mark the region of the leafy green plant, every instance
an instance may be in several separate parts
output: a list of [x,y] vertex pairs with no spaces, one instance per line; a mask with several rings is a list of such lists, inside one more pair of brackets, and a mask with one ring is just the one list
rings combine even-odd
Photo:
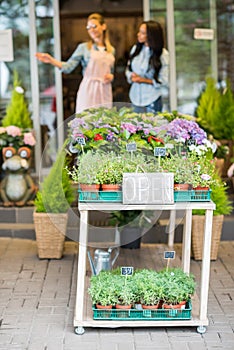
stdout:
[[68,174],[74,182],[82,184],[98,184],[100,183],[98,178],[97,177],[97,173],[102,164],[103,158],[103,157],[100,152],[87,151],[86,153],[82,153],[78,158],[77,163],[77,165],[74,165],[71,170],[67,165],[66,168]]
[[143,270],[136,271],[135,275],[134,276],[134,280],[136,287],[136,293],[137,297],[136,300],[139,299],[139,302],[145,305],[158,305],[161,300],[163,295],[163,291],[164,287],[162,283],[158,273],[156,271],[152,270],[143,269]]
[[195,279],[193,274],[188,274],[184,272],[179,268],[168,268],[170,269],[165,269],[159,272],[159,276],[164,287],[163,294],[162,298],[165,303],[170,304],[176,304],[182,301],[188,301],[194,293],[196,284],[195,283]]
[[64,148],[59,152],[56,160],[51,168],[49,174],[45,178],[42,184],[40,189],[37,193],[34,203],[36,212],[51,213],[66,213],[75,198],[74,189],[72,185],[72,182],[65,168],[67,163],[66,154]]
[[[227,186],[226,184],[217,173],[215,176],[215,182],[211,185],[210,190],[211,188],[211,200],[215,203],[216,207],[217,208],[213,211],[213,215],[228,215],[231,213],[232,209],[232,203],[229,199],[227,192]],[[205,215],[205,210],[199,209],[194,210],[192,211],[193,215]]]
[[116,295],[115,283],[113,283],[113,281],[116,277],[117,276],[110,271],[101,271],[98,275],[92,276],[91,275],[90,283],[90,287],[88,288],[88,292],[91,297],[93,305],[98,304],[105,306],[110,305],[114,305],[117,303],[118,299]]
[[198,106],[196,112],[197,117],[197,121],[206,131],[214,136],[214,138],[219,140],[221,139],[234,140],[234,95],[231,89],[230,83],[227,79],[226,86],[223,90],[217,88],[216,82],[213,78],[209,77],[206,80],[206,87],[200,97],[198,102]]

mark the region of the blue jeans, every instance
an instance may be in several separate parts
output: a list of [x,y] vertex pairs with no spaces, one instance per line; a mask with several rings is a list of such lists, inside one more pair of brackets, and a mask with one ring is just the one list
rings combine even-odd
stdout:
[[162,110],[162,97],[160,96],[159,98],[149,105],[147,106],[138,106],[132,105],[134,112],[139,113],[154,113],[161,112]]

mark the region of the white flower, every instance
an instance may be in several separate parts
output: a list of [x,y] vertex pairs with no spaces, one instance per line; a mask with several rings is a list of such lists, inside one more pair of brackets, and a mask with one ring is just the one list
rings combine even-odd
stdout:
[[23,94],[24,93],[24,89],[20,86],[16,86],[15,89],[16,92],[20,94]]

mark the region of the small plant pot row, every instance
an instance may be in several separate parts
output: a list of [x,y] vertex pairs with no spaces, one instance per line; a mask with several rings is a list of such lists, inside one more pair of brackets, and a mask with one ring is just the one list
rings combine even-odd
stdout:
[[[130,319],[128,318],[141,319],[147,317],[151,319],[159,319],[171,317],[187,318],[191,318],[191,297],[194,293],[195,289],[195,283],[194,276],[186,274],[179,268],[164,269],[160,271],[145,269],[137,270],[130,276],[121,275],[120,268],[110,271],[102,271],[97,275],[91,277],[88,292],[92,301],[94,315],[94,319],[117,318]],[[121,304],[122,310],[118,309]],[[124,311],[121,315],[120,311]]]

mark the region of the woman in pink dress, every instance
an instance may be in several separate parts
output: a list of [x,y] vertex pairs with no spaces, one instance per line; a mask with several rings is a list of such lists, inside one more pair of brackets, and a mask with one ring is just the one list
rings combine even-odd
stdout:
[[51,64],[61,70],[61,72],[70,73],[80,64],[82,65],[83,73],[83,77],[77,93],[76,106],[76,113],[79,113],[88,108],[96,108],[101,106],[109,108],[112,107],[112,83],[114,76],[113,74],[115,58],[114,57],[115,51],[109,40],[107,26],[102,15],[95,13],[89,16],[87,22],[87,29],[90,37],[90,41],[79,44],[74,52],[68,60],[69,61],[64,62],[57,60],[48,53],[36,53],[36,57],[42,62]]

